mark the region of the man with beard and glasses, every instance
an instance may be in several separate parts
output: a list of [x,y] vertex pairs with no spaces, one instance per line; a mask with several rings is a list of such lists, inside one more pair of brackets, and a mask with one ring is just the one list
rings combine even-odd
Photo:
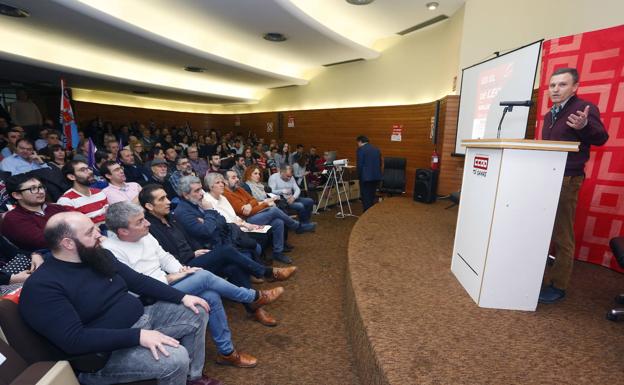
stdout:
[[68,190],[58,199],[57,203],[63,206],[71,207],[80,212],[88,216],[96,225],[100,225],[104,223],[108,201],[106,196],[103,191],[90,187],[96,180],[93,171],[85,162],[77,160],[73,160],[63,166],[62,171],[66,179],[72,184],[72,188]]
[[206,270],[196,267],[184,266],[172,255],[164,250],[149,232],[150,223],[145,218],[143,208],[128,202],[120,202],[110,206],[107,224],[109,229],[108,238],[103,243],[103,247],[111,251],[118,260],[140,273],[156,279],[186,293],[198,295],[209,303],[211,309],[209,327],[211,336],[217,348],[217,363],[244,368],[257,366],[257,359],[251,355],[234,350],[226,314],[220,296],[236,302],[247,303],[256,309],[273,302],[284,292],[283,287],[260,291],[236,286]]
[[226,181],[227,185],[222,194],[233,207],[236,214],[251,224],[262,225],[268,224],[272,226],[272,237],[273,249],[272,258],[283,263],[289,264],[292,263],[292,259],[284,254],[284,238],[285,227],[295,230],[297,234],[314,231],[316,224],[312,223],[302,223],[293,219],[275,206],[273,201],[258,202],[246,191],[240,187],[240,181],[236,173],[232,171],[226,171]]
[[[52,251],[52,257],[31,275],[24,285],[20,298],[19,312],[27,324],[69,356],[99,353],[107,358],[103,367],[94,373],[80,372],[79,377],[81,383],[98,385],[157,379],[159,384],[215,384],[214,380],[202,376],[205,356],[205,335],[209,306],[203,299],[183,293],[157,280],[140,274],[121,263],[100,246],[101,235],[98,229],[88,217],[80,212],[59,213],[48,220],[44,233],[46,241]],[[130,292],[159,300],[150,306],[145,306]]]
[[188,158],[183,156],[181,156],[176,159],[176,170],[171,175],[168,181],[167,191],[170,198],[178,197],[178,185],[181,178],[185,176],[189,176],[194,175],[194,170],[193,172],[192,166]]
[[74,210],[60,205],[46,203],[46,188],[40,179],[29,174],[20,174],[7,179],[6,186],[7,192],[17,203],[14,209],[6,213],[2,222],[2,234],[9,240],[19,248],[26,251],[30,251],[49,248],[44,238],[44,228],[48,220],[55,214],[61,212]]

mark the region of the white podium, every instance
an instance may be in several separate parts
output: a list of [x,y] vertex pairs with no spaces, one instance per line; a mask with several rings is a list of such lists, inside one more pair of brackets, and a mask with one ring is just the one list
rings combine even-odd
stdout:
[[536,308],[547,256],[568,152],[578,152],[578,142],[570,142],[512,139],[481,139],[462,141],[467,148],[465,160],[461,195],[452,260],[451,270],[470,296],[480,307],[532,311]]

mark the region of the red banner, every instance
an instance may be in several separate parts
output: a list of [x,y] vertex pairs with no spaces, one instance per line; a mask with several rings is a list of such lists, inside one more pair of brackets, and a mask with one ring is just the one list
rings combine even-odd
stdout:
[[579,194],[575,225],[576,249],[576,259],[598,264],[621,271],[608,245],[609,240],[613,237],[624,235],[624,61],[624,26],[620,26],[544,41],[538,102],[538,118],[536,130],[536,138],[541,138],[544,114],[550,109],[551,103],[548,94],[548,85],[550,74],[559,67],[574,67],[579,71],[580,82],[577,94],[580,98],[590,101],[599,108],[602,120],[609,133],[609,140],[604,146],[598,147],[592,146],[589,160],[585,167],[586,178]]

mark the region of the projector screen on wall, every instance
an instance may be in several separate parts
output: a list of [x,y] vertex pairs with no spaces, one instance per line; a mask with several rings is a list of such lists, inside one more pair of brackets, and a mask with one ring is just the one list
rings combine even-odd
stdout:
[[[460,144],[464,139],[496,138],[498,125],[505,108],[498,104],[502,101],[523,101],[531,100],[542,40],[466,68],[462,70],[458,123],[455,147],[455,154],[464,155],[467,149]],[[512,111],[507,113],[503,122],[501,132],[501,138],[525,138],[529,107],[514,107]]]

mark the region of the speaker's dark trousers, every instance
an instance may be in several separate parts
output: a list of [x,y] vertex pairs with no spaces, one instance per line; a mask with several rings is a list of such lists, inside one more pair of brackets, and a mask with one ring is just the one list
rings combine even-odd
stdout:
[[364,182],[360,180],[360,193],[364,211],[368,210],[370,207],[374,205],[375,201],[375,194],[379,181],[368,181]]

